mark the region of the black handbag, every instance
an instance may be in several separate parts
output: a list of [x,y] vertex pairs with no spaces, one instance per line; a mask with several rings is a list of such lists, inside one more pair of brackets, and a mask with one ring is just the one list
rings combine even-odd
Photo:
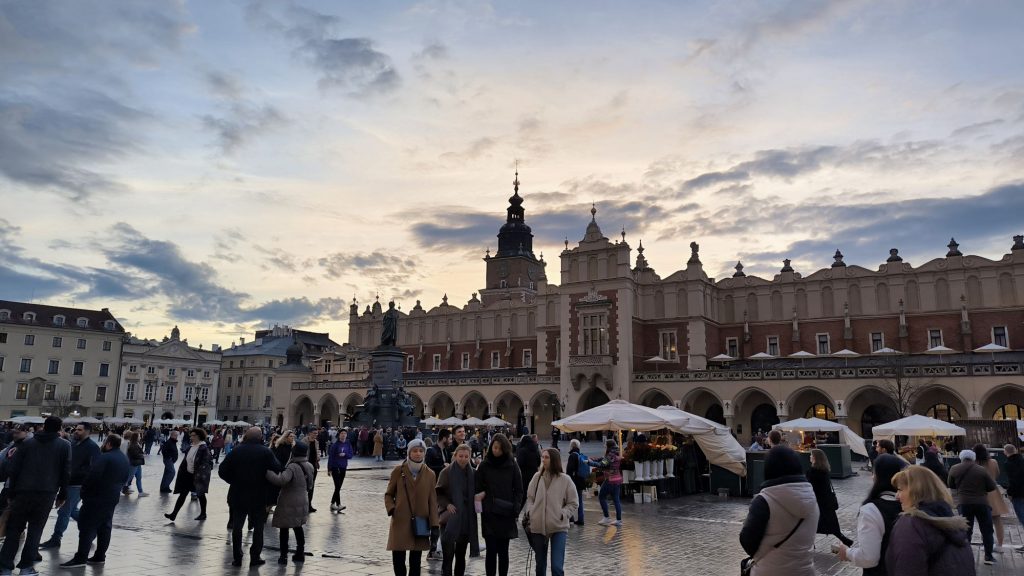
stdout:
[[430,536],[430,529],[429,520],[427,517],[415,515],[414,510],[409,493],[410,492],[404,471],[402,475],[404,485],[406,492],[407,502],[412,516],[411,521],[413,536],[419,538],[426,538]]
[[[751,572],[757,561],[751,556],[741,560],[741,565],[740,576],[750,576]],[[783,545],[787,541],[788,541],[801,525],[804,520],[802,517],[790,532],[789,532],[785,538],[773,546],[773,548],[768,550],[761,558],[762,559],[773,550],[777,549]]]

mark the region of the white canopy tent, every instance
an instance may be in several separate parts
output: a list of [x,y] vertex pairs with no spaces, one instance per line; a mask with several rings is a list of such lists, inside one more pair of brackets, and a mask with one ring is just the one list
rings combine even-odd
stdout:
[[421,421],[421,424],[428,426],[436,426],[440,424],[441,420],[433,416],[431,416]]
[[[624,430],[651,431],[666,428],[680,433],[692,434],[710,461],[745,477],[745,454],[742,448],[726,429],[723,435],[719,425],[671,407],[663,407],[671,410],[654,409],[617,399],[604,404],[552,422],[552,426],[567,432],[582,432],[610,430],[620,432]],[[741,460],[737,461],[740,453],[744,453]],[[739,448],[739,453],[735,452],[735,448]]]
[[463,420],[462,424],[468,426],[475,426],[473,427],[481,426],[485,426],[486,424],[484,420],[474,417],[470,417]]
[[839,432],[841,443],[848,445],[852,451],[867,457],[869,456],[864,440],[847,426],[834,422],[817,418],[799,418],[774,425],[773,429],[790,432]]
[[736,358],[723,353],[724,354],[719,354],[707,360],[710,362],[731,362],[736,360]]
[[439,421],[439,425],[450,426],[461,424],[464,422],[456,416],[452,416]]
[[746,473],[746,452],[744,448],[732,435],[729,427],[696,415],[684,411],[673,406],[661,406],[655,409],[673,420],[674,424],[668,427],[673,431],[684,434],[692,435],[711,463],[736,473],[744,477]]
[[504,420],[495,416],[493,416],[484,420],[484,424],[488,426],[494,427],[498,427],[511,426],[511,423]]
[[889,423],[877,425],[872,428],[874,438],[885,437],[891,438],[898,435],[911,436],[965,436],[966,432],[964,428],[944,421],[920,415],[912,415]]
[[9,419],[10,422],[17,424],[44,424],[44,418],[37,416],[17,416]]

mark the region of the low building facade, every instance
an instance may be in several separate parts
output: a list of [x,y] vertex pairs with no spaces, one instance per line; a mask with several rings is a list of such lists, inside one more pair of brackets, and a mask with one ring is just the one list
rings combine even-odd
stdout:
[[117,416],[140,418],[149,423],[156,419],[186,419],[200,423],[217,418],[216,400],[218,393],[222,355],[219,349],[206,350],[189,346],[187,340],[182,340],[180,331],[176,325],[169,336],[160,341],[129,338],[124,345],[121,363]]
[[121,354],[125,331],[108,309],[93,310],[8,301],[0,301],[0,414],[3,418],[54,414],[62,417],[74,414],[99,418],[114,415]]

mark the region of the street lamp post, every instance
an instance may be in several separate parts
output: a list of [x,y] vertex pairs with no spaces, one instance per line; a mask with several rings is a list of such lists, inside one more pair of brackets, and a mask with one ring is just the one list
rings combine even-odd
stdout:
[[202,402],[198,393],[194,397],[194,427],[198,427],[198,416],[199,416],[198,412],[200,405],[205,406],[205,402]]

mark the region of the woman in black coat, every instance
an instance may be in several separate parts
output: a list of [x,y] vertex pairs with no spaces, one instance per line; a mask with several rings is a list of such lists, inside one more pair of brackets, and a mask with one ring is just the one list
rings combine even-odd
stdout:
[[587,479],[580,477],[579,472],[581,453],[579,440],[574,438],[570,442],[570,452],[566,462],[566,468],[565,472],[572,480],[577,492],[579,508],[577,518],[570,518],[570,522],[581,526],[584,525],[583,493],[586,489]]
[[512,445],[504,434],[499,433],[494,435],[483,461],[477,469],[475,477],[476,501],[482,504],[481,521],[482,532],[486,543],[485,567],[487,576],[507,576],[509,561],[508,549],[510,540],[518,537],[517,520],[523,504],[525,492],[520,470],[512,456]]
[[201,507],[201,514],[194,519],[198,521],[206,520],[207,494],[212,472],[212,456],[206,441],[206,432],[201,428],[194,428],[189,432],[190,446],[179,466],[174,488],[174,493],[178,495],[173,511],[164,516],[173,522],[190,493],[195,493]]
[[923,465],[937,475],[944,485],[948,485],[948,471],[945,465],[942,461],[937,451],[936,451],[930,449],[925,452]]
[[540,467],[541,459],[539,447],[530,435],[524,435],[520,441],[515,456],[516,461],[520,470],[522,481],[522,493],[526,494],[526,488]]
[[842,533],[837,516],[838,503],[830,479],[830,467],[827,457],[821,449],[812,449],[811,454],[811,467],[805,474],[814,491],[820,514],[816,532],[820,534],[835,535],[845,546],[849,546],[854,542]]

